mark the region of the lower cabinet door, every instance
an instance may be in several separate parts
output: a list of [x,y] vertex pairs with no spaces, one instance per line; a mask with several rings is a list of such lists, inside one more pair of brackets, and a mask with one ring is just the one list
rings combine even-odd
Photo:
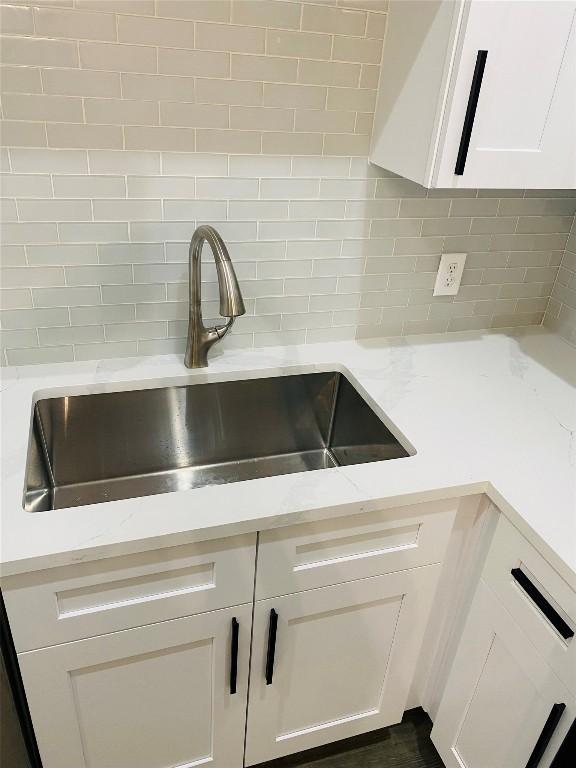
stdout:
[[439,566],[433,565],[256,602],[255,607],[246,750],[246,765],[251,765],[395,723],[401,720],[437,581]]
[[[165,768],[210,765],[216,768],[240,768],[243,764],[246,703],[252,604],[165,622],[20,654],[19,660],[31,714],[44,768]],[[238,643],[236,693],[232,693],[236,625],[234,619],[238,622]]]
[[447,768],[548,768],[576,715],[576,702],[488,586],[480,581],[432,730],[432,739]]

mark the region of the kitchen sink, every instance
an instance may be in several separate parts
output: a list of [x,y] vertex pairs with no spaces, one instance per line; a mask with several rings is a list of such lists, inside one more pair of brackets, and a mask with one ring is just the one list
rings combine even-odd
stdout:
[[407,457],[409,453],[342,372],[322,372],[158,388],[39,399],[35,404],[29,443],[23,508],[33,512],[71,507],[284,474]]

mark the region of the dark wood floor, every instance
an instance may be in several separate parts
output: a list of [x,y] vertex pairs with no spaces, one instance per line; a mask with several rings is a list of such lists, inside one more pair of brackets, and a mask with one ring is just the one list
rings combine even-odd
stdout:
[[262,764],[258,768],[445,768],[429,737],[432,724],[427,715],[419,708],[405,713],[402,723],[388,728],[288,757]]

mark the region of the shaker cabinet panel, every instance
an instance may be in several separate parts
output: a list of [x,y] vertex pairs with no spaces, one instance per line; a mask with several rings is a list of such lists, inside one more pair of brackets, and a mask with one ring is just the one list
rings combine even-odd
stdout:
[[[244,605],[188,618],[184,618],[20,654],[19,661],[44,768],[166,768],[173,766],[211,765],[215,768],[242,768],[252,605]],[[235,649],[235,625],[238,629],[237,653]],[[235,693],[231,688],[236,665]]]
[[[441,149],[435,186],[497,187],[576,187],[575,111],[576,105],[576,47],[574,19],[576,6],[574,2],[521,1],[480,2],[473,0],[470,7],[454,82],[451,107],[447,115],[445,138]],[[474,72],[480,51],[485,51],[486,60],[467,152],[461,175],[455,174],[462,137],[466,130],[466,112],[473,97]]]
[[255,608],[245,764],[251,765],[399,722],[403,714],[424,630],[437,582],[439,566],[434,565],[257,602]]
[[182,545],[81,563],[10,577],[3,581],[3,593],[10,620],[16,650],[20,652],[186,616],[202,613],[252,601],[256,550],[256,534],[248,534],[223,539]]
[[448,499],[312,522],[260,532],[256,581],[256,599],[263,599],[417,567],[442,561],[449,540],[460,499]]
[[481,188],[576,189],[576,0],[499,0],[493,3],[482,0],[391,0],[387,34],[382,70],[398,72],[398,77],[384,78],[379,91],[370,158],[374,163],[430,188]]
[[432,739],[447,768],[548,768],[576,714],[576,702],[566,687],[554,674],[526,636],[484,583],[480,581],[432,730]]

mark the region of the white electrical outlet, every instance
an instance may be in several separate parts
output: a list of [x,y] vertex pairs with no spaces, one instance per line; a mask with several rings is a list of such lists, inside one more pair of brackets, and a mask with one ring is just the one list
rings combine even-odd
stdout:
[[459,290],[467,254],[465,253],[450,253],[446,254],[442,254],[433,293],[434,296],[456,295]]

